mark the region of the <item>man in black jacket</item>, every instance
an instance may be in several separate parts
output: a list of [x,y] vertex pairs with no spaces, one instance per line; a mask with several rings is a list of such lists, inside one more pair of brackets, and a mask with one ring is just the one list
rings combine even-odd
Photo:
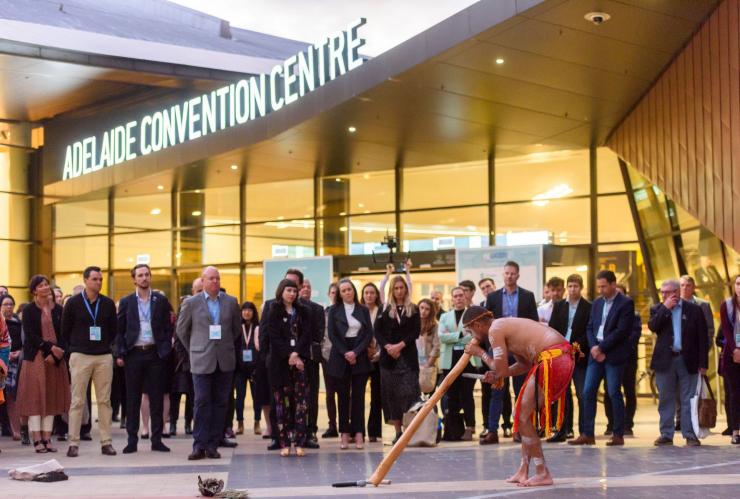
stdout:
[[163,430],[163,400],[167,379],[167,359],[172,350],[173,325],[172,320],[172,307],[165,296],[151,290],[151,271],[147,264],[138,264],[130,271],[135,285],[135,292],[121,299],[118,311],[118,332],[116,354],[118,366],[124,367],[127,390],[126,415],[126,428],[128,435],[128,444],[123,450],[124,454],[136,452],[137,448],[142,392],[146,381],[150,403],[151,423],[151,449],[155,451],[169,452],[169,448],[161,442]]
[[690,400],[696,388],[698,375],[705,375],[708,367],[707,338],[706,323],[700,307],[688,301],[681,299],[679,293],[680,285],[678,281],[673,279],[665,281],[661,287],[662,303],[652,307],[648,325],[650,330],[657,334],[657,340],[654,346],[651,367],[656,373],[656,383],[659,393],[660,437],[653,443],[657,446],[672,445],[675,426],[676,395],[680,392],[682,421],[687,424],[682,424],[681,431],[689,447],[701,445],[690,424],[691,418]]
[[[566,279],[568,298],[554,303],[549,326],[561,333],[572,345],[577,343],[581,349],[586,350],[588,343],[586,331],[591,311],[591,303],[582,297],[583,279],[579,274],[572,274]],[[582,423],[582,401],[587,362],[585,355],[581,354],[577,356],[572,378],[572,386],[574,386],[579,406],[579,419],[578,424],[579,434],[583,432]],[[573,406],[571,386],[569,384],[566,396],[565,416],[564,423],[558,432],[546,441],[550,442],[565,442],[567,438],[573,438]]]
[[[495,318],[508,317],[528,318],[535,321],[539,320],[535,298],[532,292],[518,286],[517,282],[520,276],[518,262],[509,261],[504,264],[503,275],[504,287],[490,293],[486,298],[485,308],[492,312]],[[503,405],[501,411],[504,420],[502,425],[504,436],[511,437],[511,417],[512,407],[509,378],[505,378],[503,390],[492,390],[491,399],[503,398]],[[520,375],[511,378],[514,389],[514,395],[516,399],[526,376]],[[489,411],[489,426],[493,426],[491,418],[498,420],[497,411]],[[509,358],[510,363],[514,363],[514,358]],[[496,403],[497,407],[501,405]]]
[[91,379],[94,385],[98,409],[98,420],[101,439],[101,452],[105,455],[115,455],[116,452],[112,446],[111,427],[112,413],[110,397],[113,369],[112,347],[116,336],[116,308],[113,301],[100,293],[103,279],[100,267],[91,266],[86,268],[83,273],[85,288],[83,292],[69,299],[62,313],[62,334],[68,346],[71,381],[72,399],[69,415],[69,434],[70,446],[67,453],[67,457],[77,457],[79,452],[80,431],[83,408],[86,403],[87,388]]

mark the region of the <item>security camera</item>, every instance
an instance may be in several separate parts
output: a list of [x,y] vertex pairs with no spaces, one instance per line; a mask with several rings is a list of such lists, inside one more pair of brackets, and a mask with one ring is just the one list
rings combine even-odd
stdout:
[[590,12],[583,17],[588,21],[597,26],[601,25],[610,19],[610,15],[606,13],[602,12]]

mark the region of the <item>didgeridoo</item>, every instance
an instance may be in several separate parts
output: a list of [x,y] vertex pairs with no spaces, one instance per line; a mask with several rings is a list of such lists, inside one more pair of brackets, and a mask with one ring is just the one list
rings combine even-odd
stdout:
[[[375,486],[379,485],[390,470],[397,459],[403,451],[427,415],[436,405],[452,384],[460,375],[464,371],[470,360],[471,355],[467,353],[463,354],[456,364],[443,380],[430,397],[421,408],[387,455],[383,459],[367,482]],[[469,344],[478,345],[478,340],[473,338]]]

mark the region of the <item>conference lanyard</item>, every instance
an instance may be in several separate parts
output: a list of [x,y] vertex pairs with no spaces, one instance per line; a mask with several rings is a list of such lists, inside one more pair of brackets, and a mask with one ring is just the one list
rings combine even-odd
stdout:
[[252,337],[253,329],[250,324],[250,327],[249,336],[246,335],[246,327],[243,323],[242,325],[243,335],[245,342],[245,349],[249,349],[249,344]]
[[92,309],[83,291],[83,301],[86,307],[89,314],[93,320],[93,326],[97,326],[97,318],[99,309],[100,301],[101,301],[99,296],[96,302],[95,310],[94,314],[92,310]]

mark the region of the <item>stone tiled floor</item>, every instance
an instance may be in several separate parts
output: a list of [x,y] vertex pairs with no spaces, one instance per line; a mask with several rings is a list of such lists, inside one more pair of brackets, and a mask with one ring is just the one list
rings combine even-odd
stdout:
[[[387,476],[394,482],[390,486],[340,489],[331,487],[332,482],[364,479],[371,474],[390,446],[381,444],[367,444],[365,450],[339,451],[337,439],[322,440],[320,451],[310,451],[305,458],[281,458],[277,453],[265,451],[266,441],[250,433],[239,437],[239,447],[234,450],[221,449],[222,459],[193,463],[186,460],[192,440],[182,435],[165,441],[174,451],[168,454],[150,452],[146,441],[141,441],[137,455],[101,456],[97,442],[83,442],[80,458],[70,459],[65,456],[66,445],[59,443],[60,453],[39,456],[7,438],[0,439],[0,470],[36,463],[52,457],[60,461],[70,476],[70,481],[51,484],[3,481],[0,490],[5,497],[197,497],[197,475],[226,479],[228,487],[249,489],[250,497],[345,497],[482,498],[529,494],[539,497],[650,497],[693,498],[735,497],[740,483],[740,447],[729,445],[729,438],[714,435],[705,440],[701,448],[686,448],[678,437],[673,448],[656,448],[651,445],[657,431],[657,408],[648,400],[641,400],[635,438],[628,439],[625,448],[606,448],[602,436],[595,447],[575,448],[560,444],[545,444],[545,456],[556,480],[556,486],[544,489],[520,489],[504,482],[519,462],[519,446],[506,439],[498,446],[481,447],[474,443],[448,443],[432,449],[407,449]],[[125,441],[124,430],[115,429],[114,444],[120,452]],[[725,427],[723,418],[718,424],[718,429]]]

